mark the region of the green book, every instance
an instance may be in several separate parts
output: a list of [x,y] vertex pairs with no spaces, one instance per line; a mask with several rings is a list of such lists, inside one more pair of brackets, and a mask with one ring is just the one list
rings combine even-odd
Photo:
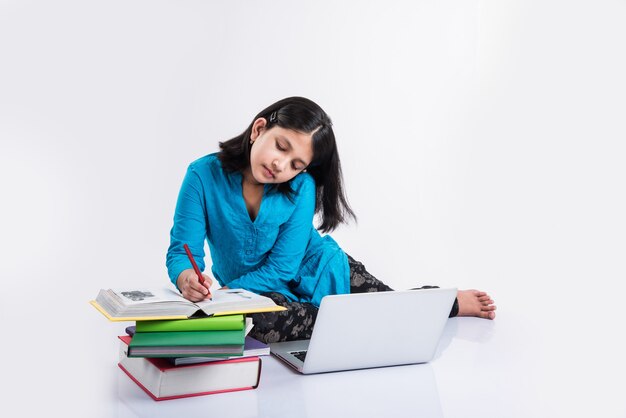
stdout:
[[165,332],[136,332],[131,341],[128,348],[128,357],[181,357],[200,356],[225,357],[243,355],[245,336],[245,329],[239,330],[195,331]]
[[225,316],[221,316],[193,319],[136,321],[136,332],[160,332],[183,331],[205,331],[228,330],[239,330],[244,329],[245,320],[243,315],[229,315]]

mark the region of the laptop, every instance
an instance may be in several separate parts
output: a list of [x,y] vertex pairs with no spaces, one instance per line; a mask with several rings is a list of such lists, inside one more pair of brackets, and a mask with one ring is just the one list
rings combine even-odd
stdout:
[[363,293],[327,296],[322,299],[311,339],[276,343],[269,344],[271,353],[301,373],[307,374],[428,362],[434,357],[436,349],[457,293],[457,288],[431,289]]

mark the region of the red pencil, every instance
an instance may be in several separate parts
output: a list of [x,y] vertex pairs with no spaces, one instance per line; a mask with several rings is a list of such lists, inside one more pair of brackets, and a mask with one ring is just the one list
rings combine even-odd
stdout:
[[[199,282],[204,285],[205,281],[201,272],[199,269],[187,244],[184,244],[184,248],[188,257],[191,262],[195,272],[199,278]],[[212,299],[211,294],[209,289],[209,293],[206,295],[211,299]]]

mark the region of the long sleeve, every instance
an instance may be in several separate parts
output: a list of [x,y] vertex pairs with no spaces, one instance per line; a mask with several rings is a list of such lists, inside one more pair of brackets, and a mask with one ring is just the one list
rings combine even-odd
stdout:
[[204,259],[204,242],[208,229],[208,220],[202,184],[198,175],[190,165],[183,182],[179,193],[174,218],[174,224],[170,232],[170,245],[167,252],[166,263],[170,279],[175,286],[179,274],[184,270],[193,267],[186,254],[183,245],[187,243],[200,270],[204,271],[205,266]]

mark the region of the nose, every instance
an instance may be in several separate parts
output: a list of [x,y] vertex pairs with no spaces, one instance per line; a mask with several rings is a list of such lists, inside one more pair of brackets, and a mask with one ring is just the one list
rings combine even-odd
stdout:
[[282,172],[284,167],[284,163],[282,160],[276,159],[272,162],[272,170],[277,173]]

